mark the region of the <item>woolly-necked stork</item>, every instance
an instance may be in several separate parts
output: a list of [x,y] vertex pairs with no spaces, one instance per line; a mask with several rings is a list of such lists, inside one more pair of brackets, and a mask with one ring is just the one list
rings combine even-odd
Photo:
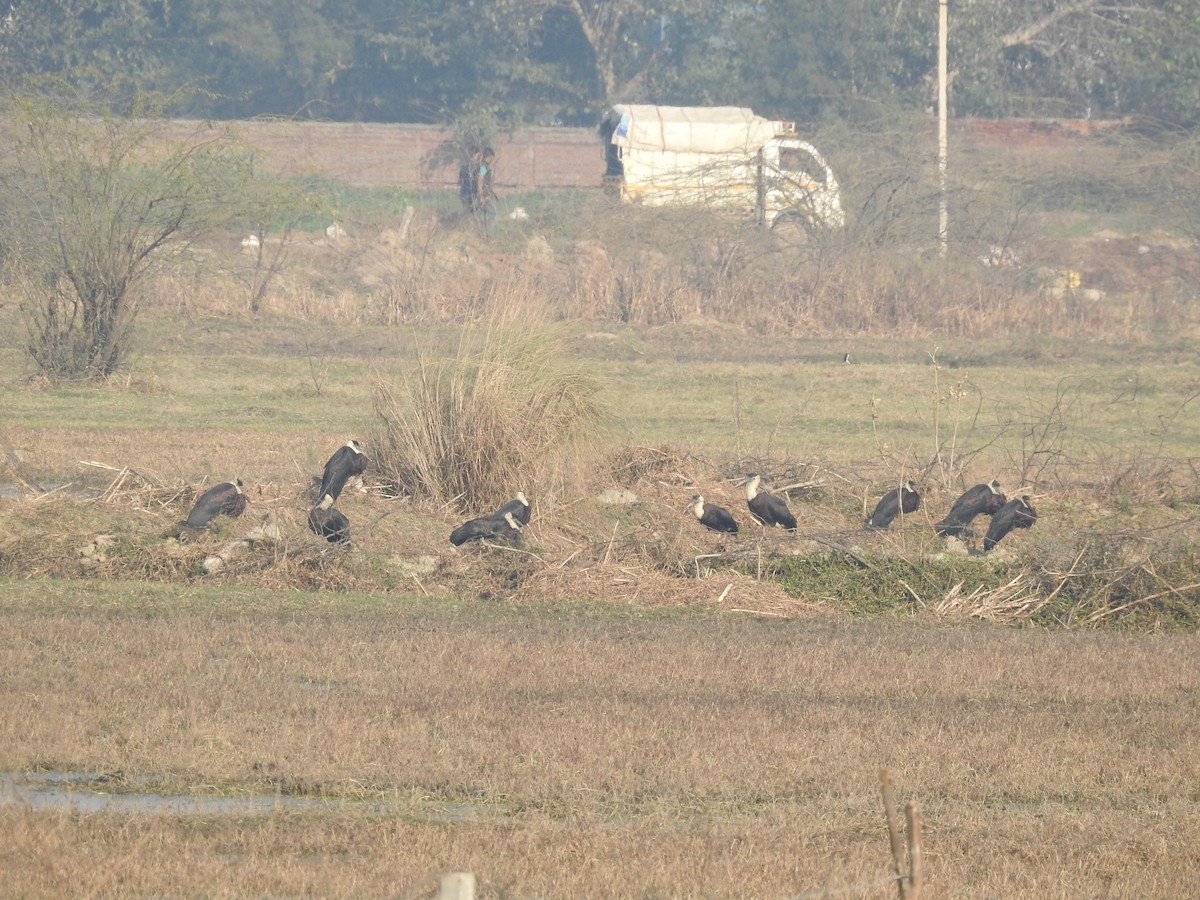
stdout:
[[531,508],[530,503],[523,492],[517,491],[514,499],[501,506],[493,515],[501,518],[507,513],[512,513],[514,520],[522,527],[529,524],[531,515]]
[[196,502],[189,513],[186,522],[187,527],[199,529],[204,528],[218,515],[222,514],[237,518],[243,513],[250,499],[243,491],[243,483],[239,478],[233,481],[217,484],[203,493]]
[[760,490],[761,476],[753,473],[745,487],[748,507],[753,517],[762,524],[769,527],[777,527],[793,531],[797,528],[796,520],[783,499],[769,492]]
[[351,439],[334,453],[326,463],[318,495],[319,504],[322,509],[328,510],[339,497],[346,483],[351,477],[359,476],[364,472],[369,460],[356,440]]
[[977,516],[981,514],[992,516],[1007,503],[1007,499],[1001,491],[999,482],[994,479],[989,482],[976,485],[965,492],[956,500],[943,520],[935,524],[935,530],[939,535],[960,537],[964,535],[970,522]]
[[318,504],[308,514],[308,526],[315,534],[331,543],[348,543],[350,539],[350,523],[346,516],[336,508],[324,508]]
[[985,553],[993,549],[1008,533],[1017,528],[1031,528],[1037,519],[1037,513],[1031,503],[1028,494],[1010,501],[993,515],[983,542],[983,549]]
[[895,518],[902,512],[907,515],[917,511],[920,507],[921,499],[914,482],[909,480],[899,487],[887,492],[881,499],[867,522],[867,527],[881,529],[888,528]]
[[724,533],[737,533],[739,529],[735,520],[728,510],[715,504],[706,503],[702,495],[698,494],[691,499],[691,510],[699,522],[705,527],[711,530]]
[[462,523],[450,533],[450,542],[456,546],[460,546],[470,541],[487,539],[517,543],[520,538],[521,528],[512,511],[507,511],[502,514],[493,514],[475,518]]

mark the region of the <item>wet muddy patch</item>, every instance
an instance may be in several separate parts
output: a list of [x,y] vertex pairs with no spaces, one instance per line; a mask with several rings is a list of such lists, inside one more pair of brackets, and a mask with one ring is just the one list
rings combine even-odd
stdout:
[[515,811],[511,804],[438,801],[395,801],[267,794],[196,795],[168,794],[153,790],[154,779],[147,776],[128,776],[121,773],[48,772],[0,772],[0,804],[20,805],[39,812],[116,813],[135,815],[230,816],[265,815],[282,812],[303,813],[353,813],[384,816],[400,816],[434,822],[454,822],[506,816]]

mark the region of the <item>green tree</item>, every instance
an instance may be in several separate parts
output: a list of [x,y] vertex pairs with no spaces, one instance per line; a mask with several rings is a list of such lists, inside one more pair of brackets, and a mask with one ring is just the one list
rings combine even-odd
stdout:
[[[1041,0],[957,0],[950,5],[951,108],[957,116],[1065,115],[1105,117],[1143,114],[1186,126],[1200,119],[1200,7],[1166,0],[1135,0],[1118,6],[1093,0],[1049,4]],[[853,115],[861,106],[931,109],[935,101],[937,0],[776,0],[772,3],[727,6],[723,15],[706,23],[709,31],[684,44],[663,84],[671,96],[686,97],[690,88],[699,102],[748,104],[763,112],[806,118]]]
[[924,7],[931,7],[936,18],[936,4],[883,3],[878,0],[781,0],[773,3],[731,7],[707,40],[692,40],[685,45],[676,76],[676,96],[689,84],[694,86],[703,102],[749,106],[766,115],[811,119],[824,115],[850,116],[861,103],[915,104],[935,60],[934,44],[928,37]]
[[[741,105],[789,117],[846,116],[867,105],[924,109],[934,105],[937,0],[493,0],[446,0],[437,4],[416,0],[266,0],[250,4],[236,0],[12,0],[0,25],[0,78],[11,87],[52,72],[86,93],[95,85],[126,99],[145,91],[176,92],[193,85],[207,93],[178,94],[170,110],[177,115],[234,118],[265,114],[379,121],[445,121],[466,112],[485,112],[500,121],[593,121],[600,108],[614,101]],[[1176,0],[1132,0],[1119,4],[1093,0],[954,0],[950,5],[951,104],[956,115],[1044,115],[1143,116],[1186,127],[1200,122],[1200,5]]]
[[52,3],[41,0],[9,0],[6,15],[0,25],[0,77],[10,89],[18,88],[27,81],[36,81],[51,73],[72,83],[83,93],[96,84],[104,85],[107,92],[152,91],[171,79],[174,66],[170,53],[162,53],[164,34],[178,18],[172,4],[158,0],[64,0]]
[[20,293],[28,327],[27,353],[40,371],[55,376],[101,378],[115,373],[127,353],[136,312],[131,291],[156,265],[186,246],[195,236],[228,219],[234,198],[246,193],[238,175],[247,169],[230,164],[240,151],[220,131],[201,130],[184,140],[171,140],[156,106],[136,104],[120,117],[104,108],[70,102],[72,98],[25,95],[4,97],[1,139],[4,151],[0,171],[0,199],[8,222],[22,223],[4,235],[5,266]]
[[575,85],[593,105],[600,107],[619,100],[628,100],[643,94],[656,68],[669,64],[674,30],[690,20],[712,17],[724,5],[708,0],[500,0],[488,6],[487,16],[499,27],[541,37],[544,50],[554,46],[567,51],[556,59],[569,67],[572,62],[586,61],[586,69],[575,66],[574,70],[582,80]]

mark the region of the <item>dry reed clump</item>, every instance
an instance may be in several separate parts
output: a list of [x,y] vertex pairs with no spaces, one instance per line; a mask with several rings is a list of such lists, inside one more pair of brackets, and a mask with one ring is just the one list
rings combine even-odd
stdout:
[[371,440],[377,470],[400,493],[423,497],[470,514],[487,513],[519,491],[536,484],[541,497],[574,495],[591,461],[595,443],[609,416],[600,381],[580,370],[572,358],[566,334],[552,326],[538,298],[521,293],[522,282],[516,282],[506,294],[492,297],[493,312],[483,333],[466,332],[452,356],[421,355],[416,371],[403,377],[398,384],[379,381],[373,396],[378,425]]
[[358,267],[361,282],[367,291],[366,318],[370,321],[385,325],[438,323],[473,319],[480,297],[486,293],[485,285],[493,275],[492,262],[479,244],[466,233],[441,227],[434,216],[415,216],[406,228],[385,230],[376,238],[373,249],[363,256]]

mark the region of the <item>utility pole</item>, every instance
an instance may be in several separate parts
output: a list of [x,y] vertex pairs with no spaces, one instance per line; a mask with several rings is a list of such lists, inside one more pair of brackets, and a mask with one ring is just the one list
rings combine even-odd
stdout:
[[947,84],[948,74],[947,53],[948,31],[948,0],[939,0],[938,51],[938,159],[939,181],[939,238],[941,255],[945,258],[948,248],[948,211],[946,190],[948,146],[947,105]]

